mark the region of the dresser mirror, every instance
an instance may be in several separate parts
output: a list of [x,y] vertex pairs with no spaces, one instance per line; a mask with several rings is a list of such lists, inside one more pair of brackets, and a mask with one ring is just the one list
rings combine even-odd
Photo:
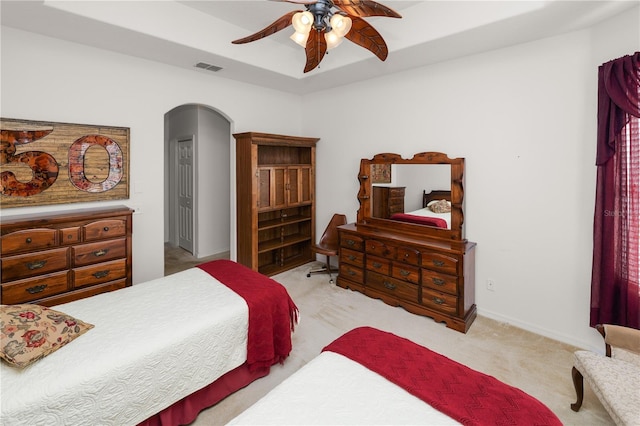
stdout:
[[431,152],[417,153],[410,159],[403,159],[400,155],[389,153],[376,154],[372,159],[362,159],[358,178],[360,182],[358,224],[396,230],[423,236],[462,241],[464,237],[464,158],[450,159],[445,153]]

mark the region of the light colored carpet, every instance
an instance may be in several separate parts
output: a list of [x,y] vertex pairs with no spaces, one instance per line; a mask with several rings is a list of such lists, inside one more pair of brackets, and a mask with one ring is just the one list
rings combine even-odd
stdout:
[[308,264],[272,277],[286,287],[301,312],[301,321],[293,335],[293,351],[283,365],[275,365],[268,376],[258,380],[228,397],[215,406],[203,411],[193,425],[204,426],[225,424],[310,360],[319,354],[322,348],[345,332],[359,326],[368,325],[405,337],[468,366],[519,388],[543,402],[567,425],[610,425],[614,423],[585,382],[585,398],[581,409],[577,414],[570,409],[570,403],[575,402],[575,393],[571,379],[572,353],[577,348],[483,317],[479,316],[466,334],[451,330],[429,318],[414,315],[400,308],[395,308],[351,290],[345,290],[329,283],[327,275],[319,274],[307,278],[306,273],[316,264]]

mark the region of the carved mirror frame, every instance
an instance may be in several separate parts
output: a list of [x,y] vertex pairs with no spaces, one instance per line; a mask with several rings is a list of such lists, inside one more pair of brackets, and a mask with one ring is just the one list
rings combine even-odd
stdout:
[[[464,241],[464,158],[449,158],[446,154],[437,152],[425,152],[416,154],[410,159],[403,159],[399,154],[387,153],[376,154],[372,159],[361,159],[358,178],[360,185],[358,196],[360,207],[357,214],[357,222],[361,225],[368,225],[394,231],[400,231],[419,236],[424,236],[457,241]],[[407,223],[386,219],[372,217],[372,210],[371,199],[373,190],[372,173],[372,165],[384,165],[387,164],[411,164],[422,165],[439,164],[450,165],[451,173],[451,225],[450,229],[439,228],[423,225]]]

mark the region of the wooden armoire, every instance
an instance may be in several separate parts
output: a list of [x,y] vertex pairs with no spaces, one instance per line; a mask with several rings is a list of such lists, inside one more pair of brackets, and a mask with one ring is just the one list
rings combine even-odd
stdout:
[[273,275],[314,260],[311,247],[315,240],[315,149],[318,138],[297,137],[253,132],[233,134],[236,141],[236,186],[237,208],[237,261],[265,275]]

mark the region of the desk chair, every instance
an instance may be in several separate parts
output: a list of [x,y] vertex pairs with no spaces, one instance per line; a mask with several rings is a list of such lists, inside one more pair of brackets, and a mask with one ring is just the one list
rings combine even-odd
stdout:
[[308,272],[307,277],[317,273],[328,273],[330,278],[329,282],[333,284],[332,272],[339,272],[335,269],[331,269],[330,260],[330,256],[337,256],[339,247],[338,226],[347,224],[346,216],[342,214],[334,214],[318,243],[312,245],[312,253],[317,254],[326,255],[326,265],[318,269],[315,269]]

